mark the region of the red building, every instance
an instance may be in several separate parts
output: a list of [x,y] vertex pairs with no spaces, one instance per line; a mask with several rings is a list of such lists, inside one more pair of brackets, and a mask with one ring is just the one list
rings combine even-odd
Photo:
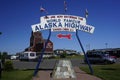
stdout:
[[[30,46],[24,50],[27,51],[39,52],[43,51],[42,50],[45,46],[46,39],[43,39],[42,34],[41,32],[31,32],[30,42]],[[49,40],[49,41],[46,47],[45,53],[49,53],[47,54],[52,53],[53,53],[53,45],[52,41]]]

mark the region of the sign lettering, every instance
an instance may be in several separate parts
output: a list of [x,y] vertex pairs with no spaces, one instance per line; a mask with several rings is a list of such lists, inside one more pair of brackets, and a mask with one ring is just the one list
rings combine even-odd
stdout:
[[89,25],[86,24],[86,19],[82,17],[69,15],[49,15],[47,16],[42,16],[40,19],[41,22],[37,24],[31,26],[34,33],[35,32],[43,30],[50,29],[52,30],[50,31],[65,31],[76,32],[76,29],[79,30],[90,33],[93,33],[95,28],[93,26]]

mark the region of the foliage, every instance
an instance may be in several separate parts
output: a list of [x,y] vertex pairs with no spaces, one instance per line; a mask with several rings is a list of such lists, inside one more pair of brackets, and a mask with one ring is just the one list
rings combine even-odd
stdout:
[[[119,78],[120,74],[120,64],[113,64],[111,65],[104,65],[94,66],[93,65],[94,75],[99,77],[103,79],[104,80],[120,80],[120,76]],[[79,68],[87,72],[88,74],[89,72],[89,68],[87,67],[81,67]]]
[[5,58],[6,60],[8,53],[7,52],[3,52],[2,54],[2,58]]
[[3,65],[5,63],[5,59],[7,59],[8,53],[6,52],[0,52],[0,58]]
[[7,71],[12,71],[13,69],[13,65],[12,61],[6,61],[4,65],[4,70]]
[[65,52],[61,54],[60,57],[61,58],[66,58],[67,57],[67,53]]

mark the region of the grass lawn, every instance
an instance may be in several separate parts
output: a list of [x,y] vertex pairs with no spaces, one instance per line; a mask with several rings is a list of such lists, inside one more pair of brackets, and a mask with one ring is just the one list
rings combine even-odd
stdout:
[[[120,64],[112,64],[108,65],[104,65],[92,66],[92,67],[94,71],[94,75],[99,77],[104,80],[120,80]],[[80,67],[81,70],[82,68],[82,70],[87,72],[88,73],[89,73],[89,69],[86,65],[85,67]]]
[[4,71],[2,73],[2,80],[31,80],[32,79],[33,71],[34,70],[16,70],[12,71],[8,71],[10,72]]

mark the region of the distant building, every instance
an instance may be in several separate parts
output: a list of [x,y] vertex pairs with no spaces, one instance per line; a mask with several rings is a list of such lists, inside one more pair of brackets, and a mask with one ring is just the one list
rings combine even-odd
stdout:
[[[46,39],[43,39],[42,34],[41,32],[31,32],[30,42],[30,46],[29,47],[25,49],[25,51],[29,51],[38,52],[40,53],[45,46]],[[52,41],[49,40],[47,45],[46,48],[45,53],[49,53],[47,54],[52,53],[53,53],[53,45]]]
[[84,53],[82,52],[80,52],[79,55],[84,55]]

